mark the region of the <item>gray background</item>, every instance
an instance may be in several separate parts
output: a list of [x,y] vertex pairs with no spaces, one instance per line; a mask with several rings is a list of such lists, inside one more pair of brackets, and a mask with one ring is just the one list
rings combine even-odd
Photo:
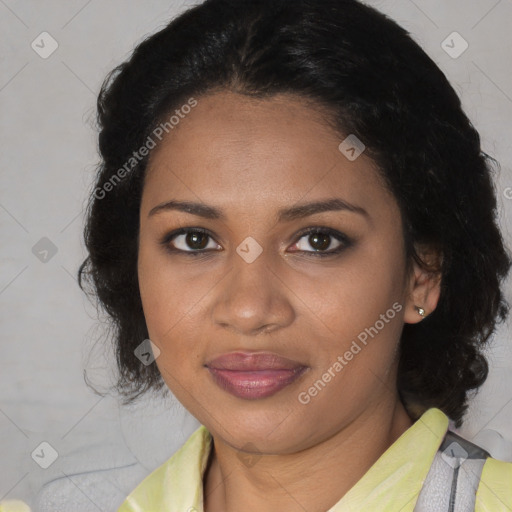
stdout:
[[[0,222],[2,233],[0,279],[1,326],[0,419],[0,499],[23,498],[35,508],[35,496],[43,487],[40,510],[59,510],[58,493],[76,504],[67,510],[113,510],[142,477],[167,459],[199,425],[171,396],[162,402],[147,399],[136,407],[120,408],[112,397],[97,396],[84,384],[83,369],[98,388],[109,383],[113,362],[102,341],[102,326],[97,324],[96,311],[79,289],[74,275],[85,254],[81,238],[84,208],[98,160],[93,122],[96,96],[105,74],[129,56],[135,45],[193,2],[114,0],[23,1],[0,0],[0,38],[2,49],[0,83],[0,117],[1,154]],[[512,246],[512,173],[511,120],[512,116],[511,51],[512,0],[376,0],[368,1],[406,27],[444,71],[461,96],[467,113],[481,134],[484,150],[499,160],[502,169],[495,178],[501,224],[508,246]],[[473,403],[461,433],[486,447],[496,457],[512,461],[512,365],[511,322],[499,328],[490,357],[491,375]],[[48,442],[59,455],[53,464],[45,470],[30,456],[41,442]],[[56,41],[59,47],[45,60],[30,46],[46,30]],[[470,46],[456,59],[444,50],[441,43],[456,30]],[[96,475],[118,488],[119,496],[110,499],[102,496]],[[33,247],[49,247],[48,238],[58,251],[42,260],[33,253]],[[462,48],[460,39],[447,39],[454,53]],[[119,468],[118,479],[100,476],[114,474],[110,469]],[[512,301],[510,278],[505,292]],[[45,38],[44,52],[51,46]]]

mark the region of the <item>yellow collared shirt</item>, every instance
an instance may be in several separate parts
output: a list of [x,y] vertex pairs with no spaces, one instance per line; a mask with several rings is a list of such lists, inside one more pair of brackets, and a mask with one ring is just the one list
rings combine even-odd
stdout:
[[[327,512],[359,512],[363,511],[394,512],[413,512],[418,496],[436,453],[448,429],[449,418],[437,408],[432,408],[427,411],[389,447],[358,482]],[[212,445],[212,437],[206,427],[200,426],[173,456],[144,479],[126,499],[116,512],[203,512],[203,478]],[[475,512],[512,512],[512,464],[488,458],[484,466],[476,497]]]

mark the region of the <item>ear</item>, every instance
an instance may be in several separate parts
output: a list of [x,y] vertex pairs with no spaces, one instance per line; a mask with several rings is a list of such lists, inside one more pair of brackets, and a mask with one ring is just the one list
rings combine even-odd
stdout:
[[[414,324],[420,322],[435,310],[439,300],[441,288],[441,270],[442,256],[440,252],[424,246],[421,250],[417,250],[417,254],[427,265],[427,269],[423,268],[414,260],[412,269],[408,279],[408,296],[405,302],[404,323]],[[420,315],[415,306],[424,309],[424,316]]]

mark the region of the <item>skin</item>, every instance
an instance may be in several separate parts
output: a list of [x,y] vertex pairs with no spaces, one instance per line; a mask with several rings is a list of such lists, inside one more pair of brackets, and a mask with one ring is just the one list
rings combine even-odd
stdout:
[[[364,153],[351,162],[337,149],[342,138],[311,105],[289,94],[260,100],[224,91],[198,98],[198,105],[165,137],[150,157],[141,203],[138,271],[141,296],[150,338],[162,351],[155,361],[168,387],[192,414],[211,432],[215,443],[204,476],[205,510],[209,512],[259,511],[324,511],[336,504],[382,454],[412,423],[397,395],[396,378],[399,339],[403,325],[423,320],[413,306],[422,306],[428,315],[435,309],[440,294],[440,281],[414,264],[411,273],[407,273],[401,218],[397,203],[385,187],[373,163]],[[295,382],[272,396],[255,400],[246,400],[229,394],[216,385],[204,363],[213,357],[237,350],[274,352],[308,366],[308,370]],[[300,392],[307,391],[366,328],[372,326],[396,302],[403,307],[306,406],[297,399]],[[279,209],[336,197],[366,210],[367,216],[341,209],[280,222],[276,221]],[[354,240],[337,255],[315,258],[315,242],[298,231],[312,226],[332,228]],[[183,211],[165,210],[150,216],[151,209],[170,200],[201,202],[223,210],[225,219],[208,219]],[[168,252],[160,241],[166,234],[181,227],[204,228],[213,234],[193,245],[182,235],[167,244],[184,252]],[[247,263],[235,250],[248,236],[256,240],[263,250],[253,263]],[[341,244],[332,236],[325,253]],[[198,256],[188,255],[199,247],[210,251]]]

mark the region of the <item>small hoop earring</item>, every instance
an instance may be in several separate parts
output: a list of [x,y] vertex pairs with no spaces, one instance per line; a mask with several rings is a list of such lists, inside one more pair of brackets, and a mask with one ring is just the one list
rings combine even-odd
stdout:
[[425,317],[425,310],[422,308],[418,306],[415,306],[415,307],[419,314],[423,317]]

